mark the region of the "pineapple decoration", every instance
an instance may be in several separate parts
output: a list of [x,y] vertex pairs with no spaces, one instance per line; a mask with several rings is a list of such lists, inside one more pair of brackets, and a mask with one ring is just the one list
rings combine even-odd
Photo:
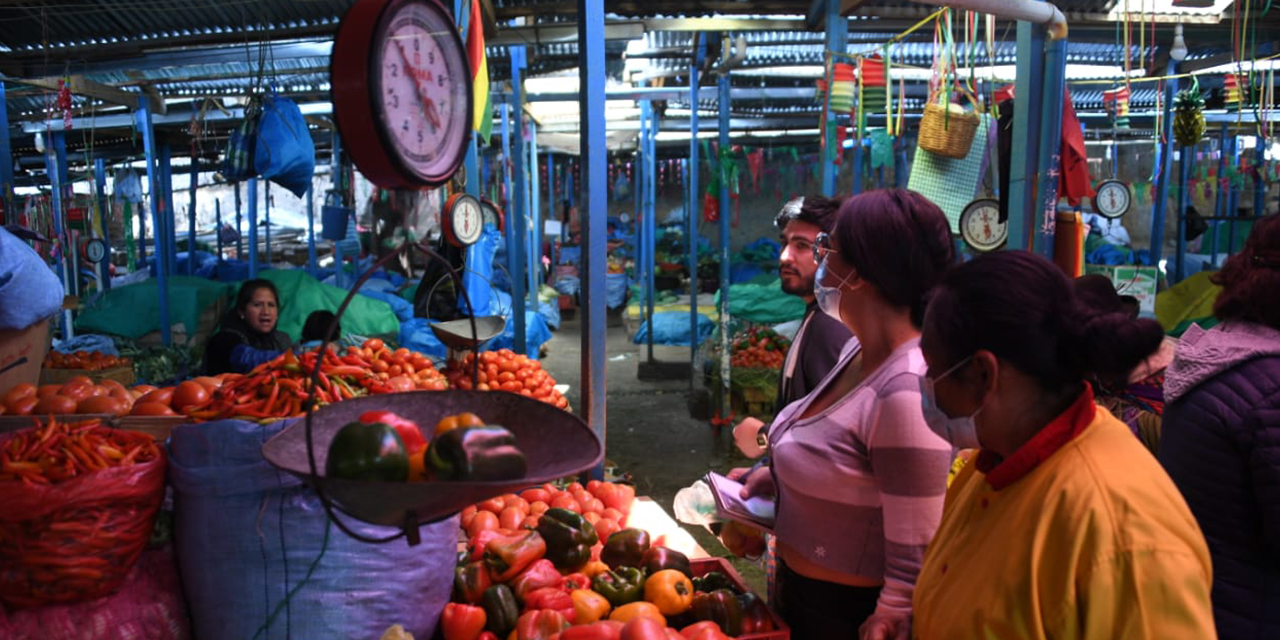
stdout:
[[1174,137],[1180,146],[1194,146],[1204,135],[1206,128],[1205,119],[1202,112],[1204,105],[1204,100],[1200,92],[1197,82],[1193,82],[1192,87],[1178,92],[1173,102],[1173,107],[1176,113],[1173,124]]

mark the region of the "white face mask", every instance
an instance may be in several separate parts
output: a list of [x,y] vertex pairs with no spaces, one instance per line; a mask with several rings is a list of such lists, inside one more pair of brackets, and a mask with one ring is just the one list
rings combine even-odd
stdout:
[[827,257],[824,256],[815,274],[814,285],[815,298],[821,311],[836,320],[843,322],[840,315],[841,288],[847,284],[848,276],[842,279],[836,287],[825,286],[823,282],[827,274]]
[[936,381],[946,377],[973,359],[971,355],[952,367],[935,379],[924,376],[920,376],[921,403],[923,416],[927,424],[932,431],[958,449],[977,448],[981,446],[977,437],[975,419],[984,407],[986,403],[970,416],[954,418],[949,416],[937,405],[935,387]]

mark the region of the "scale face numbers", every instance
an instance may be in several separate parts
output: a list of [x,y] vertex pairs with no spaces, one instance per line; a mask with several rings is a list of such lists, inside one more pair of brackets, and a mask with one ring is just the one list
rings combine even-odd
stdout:
[[491,225],[500,232],[504,231],[505,217],[501,210],[493,202],[486,198],[482,198],[481,205],[484,226]]
[[1000,222],[999,201],[995,199],[978,199],[968,205],[961,214],[959,224],[962,237],[975,252],[984,253],[996,250],[1005,245],[1008,234],[1007,222]]
[[1099,214],[1110,219],[1116,219],[1121,217],[1129,210],[1132,200],[1130,189],[1126,184],[1117,180],[1106,180],[1098,185],[1093,200],[1094,207]]
[[483,215],[480,202],[475,198],[466,194],[454,194],[446,204],[446,210],[444,218],[444,225],[446,237],[450,242],[458,246],[469,246],[479,240],[483,232]]
[[96,263],[102,262],[106,256],[106,247],[103,240],[96,238],[86,241],[84,248],[85,257],[91,262]]

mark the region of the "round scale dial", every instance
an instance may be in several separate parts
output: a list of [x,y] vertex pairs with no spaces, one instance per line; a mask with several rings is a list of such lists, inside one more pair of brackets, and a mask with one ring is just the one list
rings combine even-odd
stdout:
[[962,212],[959,223],[962,237],[974,251],[985,253],[998,249],[1005,244],[1008,234],[1007,222],[1000,222],[999,201],[994,199],[979,199],[968,205]]
[[1129,210],[1132,201],[1130,189],[1126,184],[1117,180],[1108,180],[1098,184],[1093,201],[1094,207],[1099,214],[1111,219],[1120,218]]
[[480,239],[484,226],[483,214],[480,202],[472,196],[465,194],[454,194],[446,203],[442,224],[445,237],[448,241],[456,246],[464,247],[473,244]]
[[505,230],[505,216],[495,203],[486,198],[482,198],[481,202],[483,218],[483,224],[487,225],[491,225],[500,232]]
[[87,240],[84,247],[84,254],[88,261],[95,263],[102,262],[106,256],[106,246],[104,241],[97,238]]

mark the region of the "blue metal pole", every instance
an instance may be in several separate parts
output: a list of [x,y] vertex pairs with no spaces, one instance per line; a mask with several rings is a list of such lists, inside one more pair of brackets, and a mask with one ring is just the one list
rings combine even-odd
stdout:
[[318,271],[317,256],[317,252],[315,240],[314,219],[314,199],[313,186],[309,184],[305,197],[308,222],[308,258],[309,272],[314,276]]
[[[55,236],[61,251],[58,257],[58,267],[56,271],[62,283],[64,295],[72,295],[74,291],[73,284],[76,278],[75,263],[76,248],[70,245],[68,239],[70,235],[65,228],[64,219],[65,178],[63,168],[65,164],[65,152],[58,153],[59,142],[65,151],[64,133],[60,131],[51,131],[45,156],[46,170],[51,186],[52,218]],[[61,314],[61,330],[63,339],[68,340],[73,337],[72,316],[71,311],[64,309]]]
[[[1175,79],[1165,80],[1163,100],[1163,124],[1161,133],[1164,143],[1160,148],[1160,156],[1158,160],[1160,167],[1157,179],[1155,200],[1153,204],[1150,247],[1151,264],[1159,268],[1163,254],[1164,232],[1168,195],[1169,176],[1173,169],[1172,158],[1172,148],[1173,144],[1171,111],[1173,98],[1179,82]],[[1172,76],[1177,73],[1177,61],[1169,60],[1165,75]]]
[[1192,153],[1194,147],[1182,146],[1180,150],[1180,157],[1178,187],[1176,197],[1177,232],[1176,243],[1176,261],[1174,267],[1174,276],[1170,284],[1175,284],[1182,281],[1185,277],[1185,264],[1187,248],[1186,231],[1187,218],[1186,211],[1189,200],[1187,190],[1193,162]]
[[111,276],[110,272],[112,249],[109,224],[108,220],[109,204],[106,194],[105,160],[101,158],[96,158],[94,164],[94,174],[98,214],[102,229],[102,238],[105,248],[105,256],[104,261],[98,265],[103,291],[109,291],[111,287]]
[[[249,178],[247,185],[247,220],[248,224],[247,243],[249,250],[248,258],[249,278],[257,278],[259,268],[257,216],[258,202],[258,178]],[[339,272],[341,271],[341,264],[338,264]]]
[[852,185],[852,194],[861,194],[864,189],[864,168],[863,164],[864,156],[864,151],[861,138],[859,134],[855,134],[853,145]]
[[264,217],[264,222],[265,250],[266,256],[265,263],[269,266],[272,262],[271,231],[270,225],[271,203],[271,192],[270,181],[264,181],[264,195],[263,199]]
[[172,343],[167,282],[168,276],[168,267],[161,249],[160,233],[161,227],[163,193],[156,158],[156,147],[148,96],[141,96],[135,117],[142,134],[146,162],[148,183],[150,192],[150,205],[153,223],[153,234],[156,239],[155,244],[159,309],[159,320],[162,343],[167,347]]
[[1038,175],[1045,177],[1038,182],[1036,189],[1036,202],[1040,203],[1039,209],[1042,219],[1033,240],[1033,248],[1036,253],[1049,259],[1053,259],[1056,224],[1061,151],[1062,125],[1065,97],[1066,39],[1057,39],[1046,43],[1045,48],[1040,130],[1041,143],[1038,152]]
[[55,153],[56,163],[60,185],[60,193],[63,199],[62,206],[57,209],[59,216],[64,216],[62,223],[62,231],[59,236],[66,250],[64,254],[69,280],[64,281],[66,292],[74,296],[80,295],[80,278],[79,261],[77,250],[76,234],[67,228],[65,214],[71,203],[68,199],[73,197],[66,152],[66,137],[64,132],[56,132],[51,138],[50,143]]
[[172,195],[172,152],[171,147],[166,141],[160,144],[161,187],[164,200],[164,208],[162,218],[164,229],[163,239],[166,251],[165,255],[170,273],[177,275],[176,226],[176,218]]
[[196,247],[196,214],[198,171],[198,158],[191,156],[191,162],[190,171],[188,224],[187,234],[188,262],[188,275],[195,275],[195,262],[194,258]]
[[646,248],[645,252],[646,266],[647,318],[650,329],[647,338],[648,361],[653,363],[653,348],[654,340],[653,321],[655,310],[656,266],[656,143],[657,115],[650,102],[644,101],[648,108],[648,125],[645,131],[644,149],[645,179],[645,223],[647,230],[645,237]]
[[[9,134],[9,125],[7,109],[0,109],[0,207],[4,214],[0,219],[1,223],[14,223],[18,222],[14,192],[14,165]],[[6,104],[5,83],[0,81],[0,104]]]
[[242,207],[240,191],[242,183],[238,182],[233,184],[236,237],[236,252],[237,260],[244,260],[243,243],[243,236],[245,232],[242,225]]
[[[727,418],[731,412],[730,403],[730,338],[729,334],[730,260],[730,228],[731,204],[729,184],[722,178],[720,182],[719,202],[720,214],[719,218],[720,266],[719,291],[720,299],[719,322],[721,337],[721,360],[720,364],[722,384],[721,418]],[[718,101],[719,149],[725,150],[730,148],[730,129],[731,101],[729,73],[723,73],[718,78]],[[839,4],[834,0],[829,0],[829,6]],[[844,25],[842,18],[834,21]],[[827,185],[824,178],[824,194]],[[834,189],[834,178],[830,186]],[[831,22],[829,13],[829,30]]]
[[690,387],[691,394],[698,374],[695,370],[697,350],[699,346],[693,337],[698,335],[697,329],[698,303],[700,284],[698,272],[698,252],[699,242],[698,223],[702,216],[702,200],[699,186],[700,168],[698,135],[699,131],[698,95],[699,89],[699,70],[705,57],[706,47],[704,34],[698,33],[695,37],[695,56],[689,70],[689,101],[691,105],[689,155],[686,166],[686,232],[687,264],[690,282],[690,368],[691,372]]
[[[221,207],[221,203],[220,199],[215,199],[215,221],[216,229],[215,236],[217,247],[217,257],[219,261],[223,260],[224,245],[221,230],[222,226]],[[311,251],[314,259],[314,245]]]
[[1254,184],[1254,198],[1253,217],[1261,217],[1266,215],[1265,205],[1266,189],[1264,174],[1266,163],[1265,154],[1267,142],[1266,138],[1258,135],[1255,139]]
[[525,159],[523,125],[523,71],[526,65],[525,48],[521,46],[511,47],[511,70],[512,102],[510,114],[513,119],[511,125],[514,129],[512,154],[515,191],[508,197],[514,208],[514,214],[507,219],[513,228],[514,243],[507,248],[512,254],[512,263],[524,271],[511,271],[512,297],[515,316],[514,328],[515,332],[514,351],[530,356],[526,342],[525,286],[528,276],[526,252],[528,242],[527,219],[527,193],[528,177],[525,170]]
[[[1226,216],[1228,216],[1228,240],[1227,255],[1234,253],[1235,245],[1235,219],[1239,213],[1239,195],[1234,183],[1229,181],[1226,198]],[[1238,138],[1233,133],[1224,143],[1225,154],[1232,166],[1238,167],[1237,155],[1238,151]],[[1225,173],[1219,177],[1225,177]]]
[[[597,434],[604,446],[606,442],[605,322],[606,318],[605,298],[607,191],[607,166],[605,101],[604,0],[578,0],[579,104],[581,123],[580,152],[585,188],[581,226],[583,241],[581,262],[584,297],[581,354],[581,372],[582,390],[579,414]],[[603,476],[603,466],[598,466],[589,474],[597,479]],[[566,191],[572,199],[572,188]]]
[[895,141],[896,148],[894,170],[894,182],[896,188],[906,188],[908,181],[907,140],[905,138],[896,140]]
[[527,209],[531,226],[529,230],[530,250],[528,255],[529,273],[528,297],[531,308],[537,309],[539,286],[543,281],[541,260],[543,231],[541,221],[541,186],[539,160],[537,149],[537,134],[536,123],[531,120],[529,124],[530,138],[528,153],[530,165],[528,186],[529,204]]
[[[1008,242],[1007,248],[1013,250],[1033,248],[1032,236],[1038,226],[1039,203],[1037,193],[1039,179],[1037,173],[1041,139],[1049,140],[1041,125],[1043,113],[1045,82],[1045,28],[1021,20],[1017,25],[1017,68],[1016,72],[1012,155],[1009,182]],[[1061,94],[1057,105],[1061,107]]]
[[501,177],[502,175],[504,197],[498,200],[505,209],[506,219],[504,234],[506,242],[506,257],[508,273],[513,281],[517,276],[517,264],[514,260],[515,255],[513,246],[516,241],[514,219],[515,211],[512,201],[512,195],[511,154],[512,150],[511,139],[511,116],[512,110],[509,102],[504,101],[501,108],[502,134]]
[[[835,154],[842,153],[833,142],[836,138],[833,131],[838,124],[836,114],[828,109],[826,115],[825,131],[832,133],[826,137],[825,154],[820,160],[822,169],[822,194],[829,197],[835,194],[838,175],[838,169],[834,162]],[[828,51],[845,53],[847,46],[848,21],[840,13],[841,0],[826,0],[825,46]],[[721,124],[722,145],[727,145],[727,110],[722,107]],[[831,86],[832,78],[829,72],[826,77],[827,87]],[[728,384],[728,378],[726,374],[724,383]],[[725,398],[727,402],[728,394],[726,388]],[[722,298],[726,297],[722,292]],[[722,213],[724,208],[722,203]]]

